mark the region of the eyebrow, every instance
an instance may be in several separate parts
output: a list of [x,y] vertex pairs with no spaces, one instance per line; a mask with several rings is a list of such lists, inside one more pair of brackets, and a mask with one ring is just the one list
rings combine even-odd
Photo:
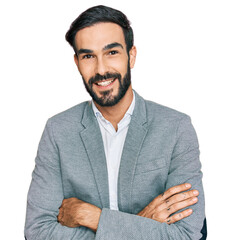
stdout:
[[[117,47],[119,47],[123,49],[123,48],[122,44],[115,42],[113,43],[111,43],[107,45],[103,48],[104,51],[107,50]],[[93,50],[87,49],[81,49],[77,50],[77,56],[79,56],[81,54],[93,53]]]
[[81,49],[77,50],[77,56],[81,55],[79,54],[93,53],[93,51],[89,49]]
[[122,44],[115,42],[110,44],[109,44],[104,47],[103,50],[107,50],[117,47],[119,47],[123,49],[123,48]]

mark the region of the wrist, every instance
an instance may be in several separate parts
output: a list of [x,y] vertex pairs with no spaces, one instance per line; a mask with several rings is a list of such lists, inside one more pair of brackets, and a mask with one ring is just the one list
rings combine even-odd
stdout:
[[89,220],[89,224],[88,229],[89,227],[92,231],[96,232],[98,227],[99,222],[102,210],[99,208],[95,208],[94,212],[90,221]]
[[84,210],[84,217],[81,219],[80,224],[81,225],[86,227],[90,229],[95,232],[97,231],[99,221],[102,210],[99,208],[93,205],[86,203],[83,204],[86,205],[82,207],[86,210]]

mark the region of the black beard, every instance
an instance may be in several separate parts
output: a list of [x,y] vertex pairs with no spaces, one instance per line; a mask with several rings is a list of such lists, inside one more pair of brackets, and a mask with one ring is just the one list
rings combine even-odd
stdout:
[[[128,64],[127,72],[121,82],[121,74],[117,73],[109,73],[109,72],[104,75],[96,74],[96,76],[89,79],[88,83],[87,84],[85,80],[83,77],[83,82],[87,91],[95,102],[99,105],[103,107],[106,106],[113,106],[115,105],[123,98],[131,84],[131,71],[129,63]],[[118,94],[112,98],[111,93],[113,90],[102,91],[99,93],[103,96],[99,97],[98,97],[96,93],[93,90],[93,84],[101,80],[112,79],[110,78],[117,79],[118,79],[119,83],[119,87]]]

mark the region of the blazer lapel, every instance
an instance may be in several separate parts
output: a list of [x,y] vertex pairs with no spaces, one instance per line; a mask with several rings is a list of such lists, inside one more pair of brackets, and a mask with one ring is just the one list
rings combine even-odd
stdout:
[[82,122],[85,128],[80,134],[90,161],[91,166],[95,179],[101,203],[101,208],[109,208],[109,196],[108,177],[107,166],[104,148],[101,132],[96,118],[94,115],[90,102],[85,108],[83,117]]
[[132,213],[132,186],[135,170],[136,164],[138,157],[140,151],[145,137],[147,133],[147,129],[146,109],[144,100],[135,92],[136,101],[134,110],[132,115],[131,120],[126,138],[122,155],[121,160],[119,173],[118,184],[118,202],[120,211],[129,212],[127,213]]

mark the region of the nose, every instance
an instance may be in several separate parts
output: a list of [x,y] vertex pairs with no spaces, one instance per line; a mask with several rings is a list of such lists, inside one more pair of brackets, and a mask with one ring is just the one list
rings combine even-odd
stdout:
[[107,71],[107,66],[105,60],[102,58],[98,58],[96,64],[95,70],[96,74],[104,75]]

